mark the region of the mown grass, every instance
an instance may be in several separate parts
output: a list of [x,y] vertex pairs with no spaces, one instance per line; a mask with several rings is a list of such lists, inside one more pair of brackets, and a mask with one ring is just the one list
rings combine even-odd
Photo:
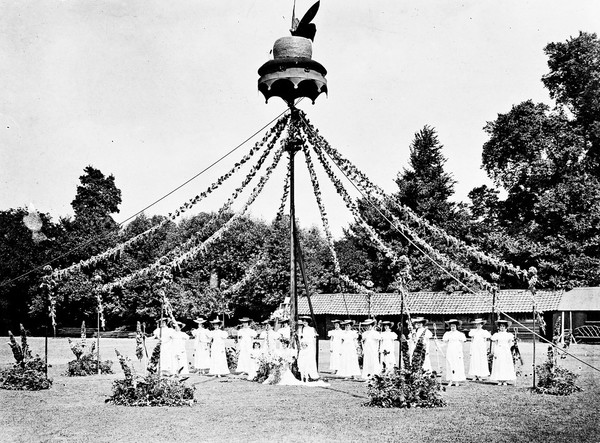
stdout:
[[[72,356],[64,339],[50,339],[49,357],[54,385],[50,390],[35,392],[0,391],[0,441],[15,442],[47,441],[58,442],[94,442],[137,441],[155,442],[288,441],[359,441],[364,440],[410,442],[596,442],[600,440],[599,412],[600,374],[571,359],[562,360],[563,364],[581,374],[580,383],[584,391],[568,397],[551,397],[531,393],[531,344],[521,343],[526,375],[518,380],[517,386],[496,386],[492,384],[469,382],[463,386],[449,388],[444,394],[449,407],[430,410],[399,410],[364,407],[368,394],[365,383],[331,378],[329,388],[266,386],[246,381],[237,376],[221,379],[192,375],[188,381],[196,387],[197,405],[180,408],[131,408],[111,405],[104,402],[111,392],[112,381],[123,376],[115,360],[114,368],[117,374],[76,378],[62,376]],[[133,358],[136,343],[130,339],[102,339],[102,359],[111,358],[115,347]],[[576,345],[571,351],[595,366],[600,366],[600,346]],[[0,346],[0,366],[11,362],[10,348]],[[31,339],[34,352],[43,352],[43,339]],[[321,352],[321,368],[327,365],[326,343]],[[545,356],[545,346],[538,345],[538,364]],[[435,351],[432,365],[437,366]]]

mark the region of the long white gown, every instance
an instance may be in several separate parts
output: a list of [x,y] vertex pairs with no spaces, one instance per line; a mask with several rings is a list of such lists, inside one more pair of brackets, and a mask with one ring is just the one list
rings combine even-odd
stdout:
[[174,329],[164,325],[161,329],[157,328],[153,334],[161,342],[160,355],[160,362],[159,360],[161,374],[173,374],[175,369],[174,364],[173,336],[176,331]]
[[412,334],[411,339],[409,343],[409,350],[411,357],[412,362],[412,355],[417,343],[421,336],[425,339],[423,340],[425,351],[425,355],[422,367],[425,372],[431,372],[432,370],[431,362],[430,357],[430,340],[433,336],[432,332],[428,329],[423,327],[418,329]]
[[236,372],[244,373],[248,373],[251,368],[251,355],[253,344],[253,340],[257,335],[256,331],[248,327],[244,327],[238,330],[238,350],[239,352],[237,365]]
[[201,327],[196,329],[192,331],[195,339],[194,344],[194,366],[196,370],[204,370],[209,369],[210,365],[210,341],[209,330],[205,328]]
[[225,341],[228,337],[227,332],[220,329],[216,329],[209,332],[211,340],[211,355],[209,373],[211,375],[226,375],[230,373],[227,362],[225,347]]
[[456,330],[454,331],[446,331],[442,339],[447,344],[446,357],[446,380],[452,382],[466,381],[464,366],[463,349],[463,344],[466,340],[465,335]]
[[337,374],[345,377],[360,376],[361,373],[358,361],[358,356],[356,346],[358,337],[358,333],[353,330],[348,331],[344,330],[342,337],[342,342],[340,348],[340,365]]
[[373,329],[369,329],[362,334],[363,344],[363,364],[362,377],[366,379],[373,375],[381,373],[381,366],[379,360],[379,347],[381,336],[379,332]]
[[268,329],[270,330],[265,330],[260,333],[259,338],[263,340],[262,352],[265,353],[275,354],[278,350],[278,342],[280,345],[280,335],[278,331],[274,331],[273,329]]
[[340,349],[342,340],[342,336],[344,331],[338,328],[328,331],[328,335],[330,339],[330,364],[329,369],[332,371],[336,371],[339,369],[340,361]]
[[381,342],[380,346],[381,358],[382,367],[385,367],[384,372],[391,372],[395,366],[399,363],[395,354],[395,341],[398,336],[395,332],[389,331],[382,331],[381,334]]
[[469,331],[469,335],[472,339],[470,347],[470,361],[468,373],[470,377],[487,377],[490,375],[489,368],[487,350],[488,352],[488,342],[487,340],[491,338],[490,332],[484,329],[474,329]]
[[511,332],[501,331],[493,334],[491,339],[494,343],[493,352],[494,355],[490,380],[502,382],[516,380],[516,376],[511,348],[514,342],[514,336]]
[[185,375],[189,374],[189,366],[187,354],[185,346],[186,342],[189,338],[186,332],[174,330],[172,343],[173,345],[173,372],[176,374]]
[[316,330],[309,326],[305,326],[298,334],[300,344],[300,348],[298,354],[298,369],[303,377],[306,376],[314,380],[319,378],[316,361]]

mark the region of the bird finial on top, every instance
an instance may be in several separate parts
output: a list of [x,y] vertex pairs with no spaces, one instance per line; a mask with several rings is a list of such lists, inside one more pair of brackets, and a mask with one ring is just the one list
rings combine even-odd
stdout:
[[295,6],[292,22],[292,27],[290,30],[292,36],[296,36],[303,37],[309,39],[313,42],[316,32],[316,25],[311,22],[315,17],[320,5],[320,1],[317,1],[306,13],[299,21],[295,16]]

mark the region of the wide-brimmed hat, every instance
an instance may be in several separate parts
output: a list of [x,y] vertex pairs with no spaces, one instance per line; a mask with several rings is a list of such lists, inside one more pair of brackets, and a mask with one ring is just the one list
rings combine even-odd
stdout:
[[512,322],[508,320],[497,320],[496,323],[498,326],[502,325],[506,325],[507,328],[511,326]]
[[462,321],[457,319],[451,319],[445,322],[448,325],[454,324],[458,326],[460,326],[462,325]]
[[270,324],[274,323],[274,320],[268,319],[264,320],[260,323],[263,324]]
[[375,323],[375,320],[371,319],[368,319],[364,321],[360,324],[364,325],[368,325],[367,326],[371,325]]
[[239,319],[239,322],[242,323],[248,323],[252,321],[250,318],[246,317],[243,317]]
[[199,317],[193,320],[193,321],[199,324],[205,323],[207,320],[201,317]]
[[473,324],[482,324],[482,325],[487,323],[487,321],[483,319],[479,318],[478,318],[473,321]]
[[354,321],[352,320],[346,320],[339,323],[342,325],[353,325],[354,323]]
[[416,317],[411,319],[411,323],[415,324],[416,323],[421,323],[426,324],[427,322],[427,320],[425,318],[421,317]]
[[383,321],[379,324],[381,324],[381,326],[387,326],[385,325],[393,326],[394,323],[391,321]]
[[299,316],[298,319],[300,320],[309,321],[313,319],[309,316],[303,315],[304,316]]
[[330,323],[341,323],[341,320],[335,319],[330,321],[332,322]]
[[222,323],[222,320],[217,318],[215,319],[210,321],[211,325],[212,324]]

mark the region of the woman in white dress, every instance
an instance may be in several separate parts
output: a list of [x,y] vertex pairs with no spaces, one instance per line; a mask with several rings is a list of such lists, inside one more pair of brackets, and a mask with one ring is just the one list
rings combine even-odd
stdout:
[[260,363],[260,359],[263,353],[260,342],[256,341],[253,344],[253,348],[251,352],[251,361],[249,370],[247,380],[254,381],[255,377],[257,376],[257,372],[259,368]]
[[172,341],[173,347],[173,366],[175,374],[184,375],[189,375],[189,366],[186,348],[186,343],[189,338],[188,334],[182,331],[181,328],[186,325],[182,322],[176,321],[174,325],[174,329]]
[[463,350],[463,344],[466,340],[465,335],[456,329],[462,324],[458,319],[451,319],[445,323],[450,326],[450,330],[444,333],[442,340],[447,343],[446,358],[446,380],[449,382],[447,386],[452,386],[453,382],[457,386],[459,386],[459,382],[466,380],[464,367]]
[[259,334],[259,338],[263,340],[262,352],[266,354],[276,354],[278,350],[277,345],[280,341],[280,336],[279,332],[273,330],[273,320],[266,320],[262,322],[265,326],[265,329]]
[[222,323],[220,319],[215,319],[210,322],[213,326],[213,330],[208,333],[211,339],[211,353],[209,375],[214,375],[218,377],[229,374],[230,372],[228,366],[225,348],[225,341],[228,337],[227,332],[221,329]]
[[307,320],[299,320],[297,334],[298,342],[300,346],[298,352],[298,369],[301,375],[303,381],[317,380],[319,377],[316,361],[316,349],[315,345],[316,339],[316,330],[307,324]]
[[334,325],[334,329],[328,331],[328,335],[330,342],[330,371],[335,374],[339,368],[340,360],[340,348],[342,340],[342,336],[344,332],[340,327],[340,320],[331,320]]
[[173,364],[174,360],[173,338],[175,330],[169,327],[168,327],[166,319],[162,319],[161,326],[155,330],[153,334],[160,342],[160,359],[159,357],[160,372],[165,375],[169,375],[174,373],[175,368]]
[[237,338],[238,336],[238,359],[236,372],[248,374],[251,366],[251,353],[254,339],[257,335],[256,331],[249,327],[250,318],[245,317],[240,319],[241,327],[238,331]]
[[347,320],[341,323],[345,329],[342,338],[342,342],[340,348],[340,363],[337,375],[349,378],[350,377],[360,377],[361,373],[358,361],[357,347],[358,333],[352,329],[353,320]]
[[398,336],[395,332],[391,331],[392,322],[388,321],[384,321],[380,323],[384,327],[384,331],[381,332],[381,340],[380,349],[383,372],[389,373],[393,372],[394,367],[397,366],[397,359],[395,353],[395,341]]
[[201,318],[193,320],[198,324],[198,328],[192,331],[195,340],[194,343],[194,367],[198,373],[202,374],[207,373],[210,367],[210,341],[209,330],[204,327],[205,319]]
[[423,341],[425,352],[425,354],[422,367],[425,372],[431,372],[432,369],[429,350],[430,346],[430,341],[433,336],[432,332],[425,327],[427,320],[422,317],[417,317],[412,319],[412,324],[414,329],[409,340],[409,352],[411,356],[411,362],[412,360],[412,356],[416,346],[420,338],[423,337]]
[[485,320],[478,318],[473,321],[477,328],[469,331],[469,335],[472,339],[470,347],[470,361],[468,375],[475,380],[490,376],[488,360],[488,343],[491,338],[490,332],[484,329],[483,326],[486,322]]
[[375,321],[373,319],[369,319],[361,323],[367,326],[367,330],[362,334],[363,354],[363,363],[362,378],[367,379],[373,375],[381,373],[381,366],[379,360],[379,347],[381,339],[380,333],[374,329],[374,325]]
[[498,382],[498,385],[508,385],[507,381],[516,381],[516,376],[511,348],[514,343],[514,335],[507,330],[511,323],[505,320],[497,320],[499,331],[492,335],[491,339],[494,344],[493,351],[493,359],[492,370],[490,380]]

